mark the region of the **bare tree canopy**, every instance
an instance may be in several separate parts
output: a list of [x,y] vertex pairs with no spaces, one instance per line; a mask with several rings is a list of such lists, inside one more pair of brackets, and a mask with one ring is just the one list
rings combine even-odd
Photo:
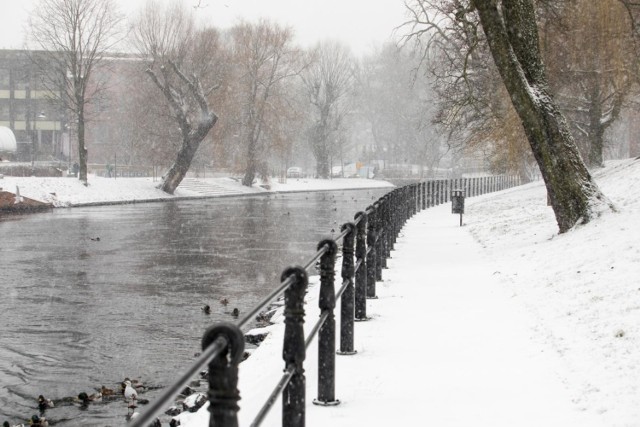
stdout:
[[322,178],[328,178],[330,173],[329,159],[334,150],[335,145],[342,139],[345,128],[345,117],[349,109],[348,101],[353,89],[355,64],[351,53],[347,47],[339,43],[327,41],[319,44],[309,53],[309,59],[310,65],[302,75],[308,98],[312,108],[313,123],[309,132],[309,140],[317,165],[317,175]]
[[48,55],[34,55],[45,85],[52,96],[59,98],[74,117],[78,140],[79,162],[79,179],[87,184],[87,159],[88,155],[85,143],[85,124],[88,104],[100,94],[105,83],[96,73],[96,69],[105,55],[117,42],[123,16],[119,13],[113,0],[40,0],[36,5],[29,19],[30,39],[33,48],[48,52]]
[[[562,8],[565,31],[556,31],[552,46],[547,47],[545,56],[550,64],[550,80],[558,95],[559,104],[566,115],[584,159],[592,167],[602,167],[604,161],[605,131],[616,122],[632,93],[631,86],[637,82],[636,75],[637,59],[634,49],[633,34],[630,20],[623,5],[617,0],[603,0],[596,2],[585,0],[574,0]],[[551,41],[544,43],[551,45]]]
[[217,121],[218,117],[210,108],[208,97],[218,87],[222,72],[219,33],[213,28],[198,29],[192,14],[182,5],[176,3],[165,5],[156,1],[150,0],[146,4],[139,17],[135,30],[135,44],[143,57],[148,61],[146,72],[168,102],[174,119],[178,127],[182,142],[175,161],[163,177],[160,187],[163,191],[172,194],[185,176],[202,141]]
[[299,74],[303,66],[301,59],[301,51],[292,44],[293,36],[292,30],[268,21],[260,21],[254,24],[240,23],[230,30],[233,41],[233,57],[238,79],[237,85],[241,114],[240,126],[242,138],[246,144],[246,161],[245,174],[241,183],[246,186],[251,186],[258,172],[263,178],[268,177],[267,159],[271,148],[281,135],[279,121],[287,116],[283,113],[287,106],[283,105],[284,85],[286,80]]

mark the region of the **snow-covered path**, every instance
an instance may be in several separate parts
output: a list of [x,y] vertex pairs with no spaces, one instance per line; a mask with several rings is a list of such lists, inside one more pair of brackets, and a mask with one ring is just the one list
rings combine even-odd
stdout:
[[[389,269],[383,271],[383,281],[377,283],[377,299],[368,301],[367,313],[371,321],[355,323],[356,356],[337,356],[336,381],[336,397],[342,404],[332,407],[319,407],[312,404],[317,388],[317,346],[311,345],[305,363],[307,383],[307,426],[377,426],[400,425],[452,427],[469,426],[503,427],[524,426],[596,426],[594,418],[574,404],[561,379],[562,363],[554,353],[541,351],[547,347],[538,345],[534,331],[535,323],[494,274],[493,261],[484,257],[482,247],[473,238],[466,227],[459,227],[459,216],[451,214],[449,204],[419,212],[405,225],[389,261]],[[281,368],[282,328],[274,330],[256,352],[240,366],[240,425],[248,425],[275,384]],[[306,331],[317,314],[316,287],[308,294]],[[182,425],[206,425],[206,412],[201,410],[198,414],[184,414]],[[281,403],[278,402],[263,425],[281,425]]]
[[343,405],[333,408],[310,407],[306,423],[311,426],[368,426],[399,425],[466,426],[592,426],[572,402],[558,375],[558,361],[553,355],[541,352],[532,335],[532,321],[494,280],[490,261],[482,257],[480,246],[458,222],[458,215],[451,215],[449,204],[421,212],[408,222],[398,240],[387,270],[383,272],[384,281],[378,284],[378,300],[369,301],[368,312],[373,320],[356,325],[358,356],[338,359],[336,397],[343,400]]

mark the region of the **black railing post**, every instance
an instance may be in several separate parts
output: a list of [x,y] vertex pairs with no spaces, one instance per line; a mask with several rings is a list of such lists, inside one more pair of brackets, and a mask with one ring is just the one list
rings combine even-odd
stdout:
[[408,220],[413,214],[412,199],[413,201],[413,184],[409,184],[406,186],[407,196],[407,206],[406,204],[407,210],[406,219]]
[[294,374],[282,393],[283,410],[282,419],[283,426],[292,427],[305,427],[306,383],[303,364],[306,356],[304,329],[304,298],[308,282],[307,272],[301,267],[293,267],[285,270],[282,275],[281,280],[285,281],[289,276],[294,275],[294,282],[285,291],[285,307],[284,311],[285,323],[285,332],[283,348],[283,359],[285,363],[285,370],[294,369]]
[[322,315],[327,317],[320,329],[318,339],[318,397],[312,402],[317,405],[328,406],[338,405],[340,401],[335,398],[335,320],[334,311],[336,303],[334,282],[335,274],[335,260],[338,246],[334,240],[329,239],[319,242],[318,251],[327,245],[327,250],[320,259],[320,283],[319,306]]
[[374,225],[375,235],[375,239],[374,248],[376,255],[376,281],[382,280],[382,270],[384,262],[383,253],[383,207],[381,201],[377,201],[375,205],[376,206],[375,221]]
[[419,210],[419,205],[418,207],[419,199],[419,183],[414,183],[413,186],[413,205],[412,203],[413,209],[413,215],[415,215]]
[[391,192],[391,203],[389,207],[390,209],[391,233],[390,239],[391,243],[390,249],[393,250],[397,240],[397,236],[399,231],[399,223],[398,225],[399,215],[398,211],[399,207],[399,191],[400,190],[396,189]]
[[238,366],[244,356],[244,336],[241,330],[234,324],[223,322],[208,328],[202,339],[202,349],[204,350],[220,337],[225,338],[228,344],[225,350],[211,360],[208,366],[208,377],[209,387],[208,392],[210,417],[209,422],[209,427],[238,427],[237,415],[239,408],[238,403],[240,396],[237,386],[238,382]]
[[406,223],[410,216],[410,210],[409,212],[410,204],[410,188],[409,186],[405,186],[404,188],[403,186],[403,218],[402,225],[404,226]]
[[380,211],[379,224],[379,228],[380,232],[378,237],[379,241],[380,251],[378,255],[378,260],[379,258],[381,264],[380,269],[387,269],[387,255],[388,257],[387,242],[388,229],[387,220],[387,210],[388,198],[385,194],[385,196],[381,197],[379,207]]
[[435,182],[436,181],[432,180],[430,182],[430,197],[429,195],[430,202],[429,207],[434,207],[435,205],[435,192],[436,194]]
[[357,225],[356,236],[356,246],[355,250],[356,258],[356,262],[359,262],[359,266],[355,274],[355,319],[359,321],[363,321],[367,320],[366,311],[367,272],[366,238],[367,216],[365,212],[358,212],[354,219],[359,220]]
[[393,197],[391,193],[387,193],[385,196],[385,220],[385,269],[387,266],[387,259],[390,258],[393,245],[393,235],[394,229],[392,221],[392,211],[393,213],[392,199]]
[[422,210],[423,210],[427,208],[426,199],[426,186],[427,184],[424,180],[422,183]]
[[431,182],[433,181],[428,181],[424,184],[426,184],[426,195],[427,199],[425,202],[425,208],[429,209],[431,206],[431,193],[432,195],[433,191],[431,191]]
[[376,233],[377,211],[375,205],[370,206],[371,212],[368,216],[367,227],[367,290],[366,295],[368,299],[376,299],[376,273],[377,269],[376,250]]
[[409,186],[405,186],[404,188],[403,186],[403,217],[402,224],[404,227],[404,225],[409,217],[409,205],[410,191]]
[[449,194],[449,189],[451,181],[450,179],[448,180],[443,180],[443,198],[442,203],[444,204],[448,203],[449,199],[448,200]]
[[453,180],[451,179],[445,181],[444,201],[444,203],[448,203],[451,191]]
[[352,223],[346,223],[341,227],[341,231],[349,230],[343,239],[343,258],[341,274],[343,281],[349,281],[341,298],[341,318],[340,341],[340,349],[338,354],[345,355],[352,355],[356,353],[354,349],[354,317],[355,313],[354,270],[354,245],[356,230],[356,226]]

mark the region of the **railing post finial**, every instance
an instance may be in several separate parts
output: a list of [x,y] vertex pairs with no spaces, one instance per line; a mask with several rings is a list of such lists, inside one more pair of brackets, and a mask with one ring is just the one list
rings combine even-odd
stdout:
[[219,427],[238,427],[237,413],[239,409],[237,402],[241,399],[237,388],[238,380],[238,366],[244,356],[244,336],[241,330],[234,324],[223,322],[210,327],[205,333],[202,340],[202,349],[205,349],[220,337],[224,338],[227,342],[227,348],[209,363],[208,371],[209,391],[208,389],[210,420],[209,425]]

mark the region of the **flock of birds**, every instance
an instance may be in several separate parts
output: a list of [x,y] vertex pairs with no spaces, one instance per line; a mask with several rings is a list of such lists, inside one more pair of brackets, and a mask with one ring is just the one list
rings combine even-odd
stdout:
[[[126,378],[120,385],[120,390],[112,389],[102,386],[100,390],[95,393],[89,394],[85,392],[81,392],[75,397],[69,397],[63,398],[58,401],[58,405],[71,404],[79,405],[80,409],[85,409],[93,402],[108,400],[114,400],[123,396],[128,408],[127,420],[134,418],[139,414],[135,410],[139,404],[146,404],[150,402],[146,399],[138,398],[138,393],[137,389],[145,389],[145,386],[139,381]],[[26,423],[15,424],[11,424],[7,421],[3,421],[3,427],[47,427],[51,424],[44,415],[47,410],[55,407],[56,403],[52,400],[47,398],[39,394],[37,401],[37,406],[39,411],[39,415],[35,414]]]
[[[202,307],[202,311],[207,315],[211,314],[211,309],[210,305],[204,305],[206,306]],[[234,309],[230,312],[232,316],[237,318],[239,316],[240,312],[238,308],[232,308]],[[221,298],[219,302],[225,307],[229,304],[229,300],[226,298]]]

